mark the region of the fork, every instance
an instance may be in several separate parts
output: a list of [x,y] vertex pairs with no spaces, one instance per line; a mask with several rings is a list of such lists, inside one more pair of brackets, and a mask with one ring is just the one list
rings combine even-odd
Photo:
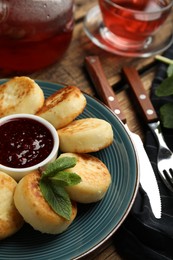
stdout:
[[152,132],[157,141],[158,145],[157,164],[158,172],[163,182],[170,191],[173,192],[173,154],[171,150],[169,149],[164,140],[161,130],[161,125],[155,110],[145,90],[142,82],[136,69],[132,67],[125,67],[124,66],[123,71],[127,79],[133,95],[138,104],[144,118]]
[[173,154],[171,150],[169,149],[164,140],[161,131],[160,122],[158,121],[156,122],[150,123],[149,126],[151,130],[155,136],[157,140],[158,144],[157,166],[158,168],[159,174],[162,180],[169,190],[173,192]]

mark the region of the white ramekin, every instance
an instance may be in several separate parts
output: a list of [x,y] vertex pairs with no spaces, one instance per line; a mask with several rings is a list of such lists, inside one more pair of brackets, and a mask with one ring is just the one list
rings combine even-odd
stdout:
[[57,157],[59,146],[59,137],[57,132],[53,125],[51,124],[46,120],[38,116],[29,114],[13,114],[15,115],[11,115],[1,118],[0,121],[0,126],[6,122],[13,119],[20,118],[26,118],[38,121],[39,122],[45,126],[47,128],[48,128],[52,135],[54,143],[53,142],[53,147],[51,153],[41,162],[33,166],[25,168],[13,168],[0,164],[0,171],[4,172],[8,174],[17,181],[18,181],[22,178],[27,174],[31,172],[40,168],[43,169],[51,162],[55,160]]

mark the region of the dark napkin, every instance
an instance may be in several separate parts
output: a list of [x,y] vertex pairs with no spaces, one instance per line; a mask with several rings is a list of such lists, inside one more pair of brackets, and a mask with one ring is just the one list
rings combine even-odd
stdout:
[[[161,219],[156,219],[153,214],[151,209],[149,200],[147,195],[140,185],[139,190],[133,206],[128,216],[115,235],[115,244],[121,256],[125,259],[137,259],[144,260],[152,259],[154,260],[173,259],[173,194],[165,186],[162,182],[158,173],[156,164],[157,152],[157,144],[151,132],[148,130],[146,134],[145,145],[146,150],[154,170],[158,183],[161,195],[162,209],[162,215]],[[169,97],[159,98],[155,96],[155,90],[157,87],[163,80],[166,76],[167,64],[160,62],[158,62],[157,70],[152,85],[150,98],[159,116],[159,107],[165,103],[170,101],[173,102],[173,96]],[[173,152],[173,129],[163,129],[163,133],[168,146]],[[164,56],[173,59],[173,44],[164,54]]]

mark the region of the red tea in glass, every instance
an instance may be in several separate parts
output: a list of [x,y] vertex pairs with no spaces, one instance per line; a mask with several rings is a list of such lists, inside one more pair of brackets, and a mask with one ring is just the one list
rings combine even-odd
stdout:
[[74,23],[73,16],[73,0],[65,0],[67,1],[59,0],[13,0],[5,1],[0,0],[0,74],[7,75],[17,73],[15,74],[29,73],[45,67],[60,59],[68,47],[71,41]]
[[113,1],[107,0],[99,0],[99,3],[103,18],[104,23],[110,32],[125,41],[130,42],[143,42],[159,28],[164,22],[167,18],[173,4],[173,0],[111,0]]

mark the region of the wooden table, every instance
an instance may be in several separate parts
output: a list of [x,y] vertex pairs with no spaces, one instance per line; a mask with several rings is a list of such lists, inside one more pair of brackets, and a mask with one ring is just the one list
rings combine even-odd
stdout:
[[[144,128],[139,121],[132,103],[124,86],[123,78],[121,72],[122,65],[132,65],[136,67],[140,73],[142,80],[147,91],[149,91],[155,71],[156,63],[154,57],[143,59],[145,58],[128,58],[114,55],[106,52],[93,45],[89,39],[86,36],[83,30],[83,19],[89,9],[98,2],[95,0],[75,0],[76,5],[75,14],[75,27],[72,41],[70,47],[61,61],[41,71],[28,75],[35,79],[44,80],[59,83],[63,83],[71,85],[75,85],[87,93],[93,96],[96,96],[95,90],[84,66],[84,58],[88,55],[99,55],[103,68],[111,86],[115,91],[127,118],[127,122],[131,130],[135,132],[144,138]],[[117,260],[122,259],[118,254],[116,250],[116,246],[114,242],[114,235],[108,241],[99,248],[85,258],[89,260],[94,259],[101,260],[108,259]]]

